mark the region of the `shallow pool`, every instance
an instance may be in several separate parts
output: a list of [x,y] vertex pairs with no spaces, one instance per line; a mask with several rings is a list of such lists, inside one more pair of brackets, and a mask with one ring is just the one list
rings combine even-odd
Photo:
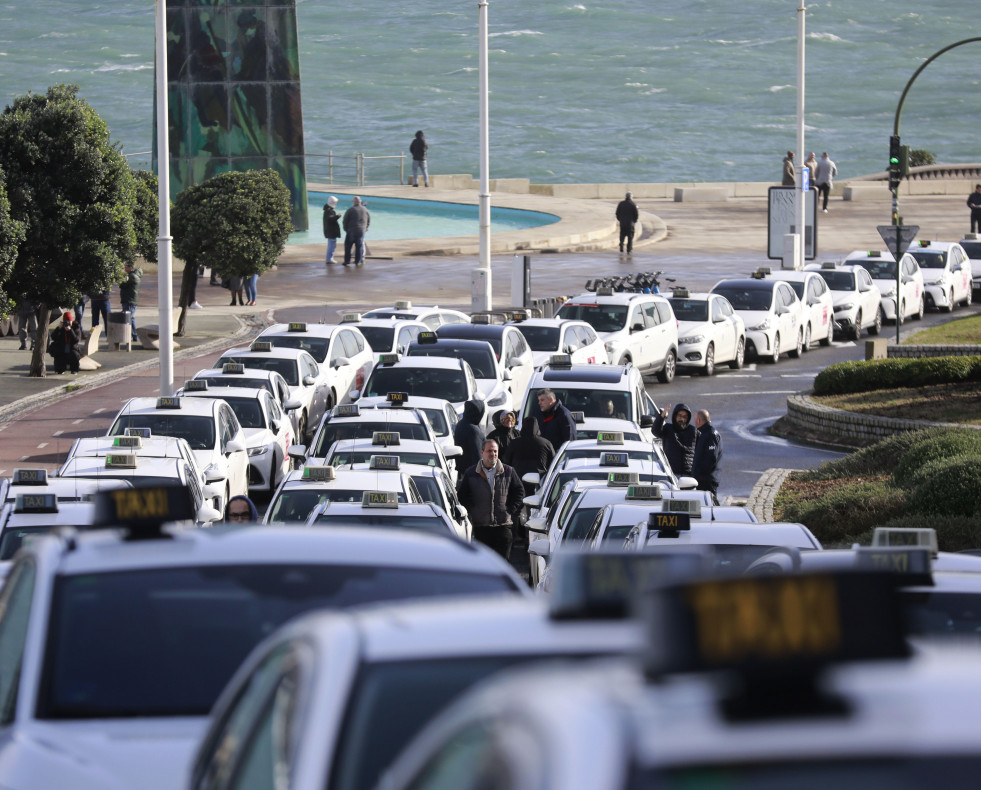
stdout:
[[[368,242],[384,240],[479,235],[478,206],[445,202],[362,196],[371,215],[371,223],[367,236]],[[325,192],[309,192],[308,197],[310,227],[308,231],[291,234],[287,244],[326,243],[322,230],[322,212],[327,198],[331,193],[338,197],[337,212],[342,215],[351,205],[351,199],[355,193]],[[491,205],[491,233],[497,233],[552,224],[559,221],[559,216],[543,212],[496,207]]]

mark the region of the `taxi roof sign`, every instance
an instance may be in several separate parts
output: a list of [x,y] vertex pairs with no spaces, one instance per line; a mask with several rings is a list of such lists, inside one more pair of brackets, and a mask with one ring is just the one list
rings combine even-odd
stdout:
[[228,375],[239,375],[244,374],[245,366],[243,363],[235,362],[228,362],[223,364],[222,369],[222,373]]
[[408,310],[412,309],[412,302],[408,300],[399,300],[394,303],[394,309],[399,310]]
[[625,439],[623,431],[603,431],[597,433],[596,440],[597,444],[624,444]]
[[571,414],[573,421],[577,424],[585,424],[585,416],[584,411],[572,411]]
[[379,356],[379,365],[391,365],[397,363],[400,359],[400,355],[397,353],[384,353]]
[[179,485],[165,485],[110,490],[100,492],[94,496],[95,510],[94,525],[102,527],[120,526],[129,527],[128,538],[132,540],[157,538],[162,537],[161,527],[165,522],[191,520],[196,516],[189,488]]
[[938,544],[936,530],[929,528],[906,528],[876,527],[874,531],[871,546],[876,547],[923,547],[928,548],[934,557],[938,554]]
[[930,548],[925,546],[907,547],[876,547],[860,547],[856,553],[856,567],[863,570],[884,572],[899,575],[902,585],[915,585],[932,586],[934,582],[932,572],[932,558]]
[[638,472],[611,472],[608,477],[607,483],[608,487],[616,487],[636,485],[640,483],[640,477]]
[[661,508],[662,512],[682,513],[686,513],[695,518],[701,518],[701,501],[692,499],[688,499],[672,498],[673,499],[663,500]]
[[[676,534],[683,531],[690,531],[691,527],[691,515],[685,512],[669,511],[655,512],[648,514],[647,526],[649,530],[662,533],[661,537],[669,537],[672,533]],[[664,500],[664,504],[667,504],[668,500]]]
[[148,427],[128,427],[124,429],[124,436],[137,436],[143,439],[148,439],[152,438],[152,430]]
[[156,409],[181,409],[182,406],[180,398],[176,396],[162,396],[157,399],[156,404]]
[[662,499],[662,493],[660,484],[652,484],[650,485],[636,485],[628,487],[626,496],[626,500],[658,500]]
[[289,322],[287,332],[298,332],[302,333],[307,332],[307,324],[304,322]]
[[15,497],[14,512],[19,514],[38,513],[58,513],[57,495],[52,493],[45,493],[43,494],[19,494]]
[[386,397],[387,401],[393,405],[401,406],[408,402],[409,397],[407,392],[389,392]]
[[625,452],[603,452],[600,456],[600,466],[612,466],[625,467],[629,465],[629,455]]
[[687,287],[675,287],[671,289],[673,298],[680,298],[682,299],[689,298],[690,293]]
[[362,314],[358,312],[343,312],[341,315],[341,323],[357,323],[362,321]]
[[360,416],[360,406],[357,404],[344,404],[336,406],[335,410],[335,416],[340,417],[356,417]]
[[397,455],[371,455],[369,458],[369,469],[374,470],[398,471],[400,467],[400,457]]
[[395,492],[383,491],[364,491],[362,497],[362,508],[381,508],[398,509],[398,496]]
[[471,324],[480,325],[486,325],[492,323],[490,315],[486,314],[476,314],[471,316]]
[[401,444],[400,439],[400,432],[384,431],[374,431],[372,434],[372,445],[392,446]]
[[21,468],[14,469],[11,483],[14,485],[29,486],[33,485],[40,486],[47,484],[47,469]]
[[184,389],[186,392],[201,391],[207,391],[209,386],[207,379],[193,379],[185,382]]
[[821,263],[821,269],[828,270],[832,270],[837,267],[837,263],[833,261],[827,261]]
[[142,449],[143,445],[143,439],[139,436],[126,435],[122,436],[117,436],[113,437],[112,447],[116,447],[125,448]]
[[137,468],[137,455],[130,453],[113,453],[107,455],[105,459],[105,468],[120,468],[133,469]]
[[273,351],[273,343],[269,341],[255,340],[250,347],[250,351],[254,352],[265,353]]
[[549,359],[549,367],[556,368],[571,368],[573,363],[571,355],[567,354],[552,354]]
[[608,286],[601,286],[596,289],[595,293],[599,296],[612,296],[614,292],[612,287]]
[[419,344],[435,344],[438,340],[438,336],[436,332],[432,331],[422,331],[417,334],[416,341]]
[[322,466],[308,466],[304,468],[301,479],[305,481],[330,482],[336,480],[336,471],[333,466],[326,465]]

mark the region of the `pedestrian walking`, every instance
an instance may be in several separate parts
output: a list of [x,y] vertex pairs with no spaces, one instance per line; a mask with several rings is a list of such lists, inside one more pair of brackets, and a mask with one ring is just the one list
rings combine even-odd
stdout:
[[557,399],[553,390],[547,388],[538,391],[537,397],[540,413],[538,417],[540,430],[542,437],[548,440],[556,450],[567,441],[572,441],[576,439],[576,425],[570,411]]
[[813,151],[809,153],[807,158],[804,163],[809,172],[809,183],[814,186],[815,182],[817,161],[815,153]]
[[354,264],[358,266],[364,265],[364,239],[370,224],[370,214],[362,204],[360,197],[355,196],[352,200],[352,206],[344,212],[342,222],[345,233],[345,250],[344,265],[350,265],[353,251],[355,256]]
[[720,468],[723,451],[722,446],[722,437],[712,424],[708,410],[700,409],[695,413],[695,426],[698,433],[695,446],[692,467],[692,475],[698,482],[697,489],[711,492],[713,496],[713,501],[718,504],[717,494],[720,480]]
[[81,341],[81,330],[71,311],[66,311],[62,316],[62,323],[52,332],[47,351],[53,356],[55,372],[60,375],[70,368],[71,374],[77,374],[79,370],[80,351],[78,347]]
[[243,295],[245,279],[241,276],[236,275],[229,277],[228,283],[231,294],[231,299],[230,306],[236,306],[236,298],[238,306],[244,306],[244,302]]
[[111,309],[110,302],[111,296],[110,291],[104,291],[102,292],[89,294],[91,313],[91,325],[92,329],[100,325],[100,318],[103,325],[108,333],[108,315]]
[[975,191],[970,194],[967,200],[967,204],[970,209],[971,233],[981,232],[981,184],[976,184]]
[[794,152],[789,150],[783,160],[782,186],[792,186],[796,185],[796,181],[794,161]]
[[513,411],[503,410],[498,410],[492,418],[496,428],[487,435],[486,439],[493,439],[498,442],[499,452],[502,458],[506,453],[508,448],[513,441],[518,438],[519,434],[515,428],[516,422],[516,416]]
[[413,158],[412,169],[413,167],[412,184],[415,188],[419,186],[418,175],[421,171],[425,185],[425,187],[429,188],[427,161],[428,143],[425,139],[423,130],[418,130],[410,144],[410,152]]
[[244,286],[246,301],[246,305],[255,305],[257,297],[257,282],[259,277],[258,273],[256,273],[244,279]]
[[131,338],[134,342],[137,337],[136,331],[135,316],[139,300],[140,287],[143,274],[142,268],[137,268],[133,262],[129,261],[123,266],[127,277],[120,285],[119,289],[120,293],[121,309],[129,312],[132,332]]
[[337,264],[334,257],[337,241],[341,237],[340,218],[336,210],[336,206],[338,202],[338,198],[331,194],[327,199],[323,212],[323,232],[324,236],[327,240],[327,247],[325,265]]
[[[661,437],[663,449],[673,471],[678,476],[691,476],[696,440],[699,432],[691,422],[691,409],[684,404],[676,404],[672,411],[670,406],[664,407],[654,422],[653,432]],[[670,422],[666,421],[670,410],[671,415]]]
[[833,185],[833,179],[837,174],[837,168],[835,164],[829,157],[828,152],[823,152],[821,159],[817,164],[814,178],[819,192],[818,198],[823,198],[822,213],[828,213],[828,203],[829,195]]
[[458,486],[458,497],[462,505],[467,508],[468,516],[473,526],[473,537],[496,551],[505,559],[509,559],[513,538],[512,528],[523,506],[524,488],[514,468],[500,461],[498,444],[493,440],[488,439],[483,443],[480,461],[465,470]]
[[617,206],[615,215],[619,225],[619,251],[624,253],[624,244],[626,240],[626,253],[632,252],[633,241],[635,233],[636,224],[639,220],[639,211],[633,200],[631,192],[626,192],[625,197]]
[[454,444],[460,447],[463,453],[456,463],[458,470],[463,470],[477,463],[480,459],[485,436],[481,426],[485,412],[485,406],[483,401],[474,399],[465,403],[462,417],[454,429]]
[[18,336],[20,340],[19,350],[25,350],[28,348],[27,341],[29,337],[30,341],[30,350],[33,350],[35,345],[38,326],[37,313],[38,305],[30,300],[25,296],[18,301],[17,308],[17,313],[19,320]]

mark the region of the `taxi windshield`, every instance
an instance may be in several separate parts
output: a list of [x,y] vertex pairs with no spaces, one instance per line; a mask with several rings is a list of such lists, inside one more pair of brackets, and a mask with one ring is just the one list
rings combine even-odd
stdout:
[[46,534],[54,529],[56,525],[48,526],[14,527],[7,526],[0,537],[0,561],[11,560],[24,543],[34,537]]
[[59,575],[55,578],[37,718],[42,719],[77,719],[167,716],[207,716],[227,681],[255,645],[287,620],[313,609],[349,607],[383,601],[446,596],[517,592],[507,575],[449,572],[427,567],[389,567],[324,563],[300,563],[174,567]]
[[388,447],[380,447],[376,450],[364,451],[339,450],[329,457],[329,464],[336,467],[338,466],[369,462],[371,455],[382,454],[392,455],[397,454],[403,464],[410,464],[433,467],[439,466],[438,460],[435,453],[413,452],[399,452],[397,447],[390,446]]
[[894,280],[896,277],[896,265],[895,261],[883,260],[855,260],[854,262],[866,269],[869,273],[872,279],[890,279]]
[[218,387],[225,388],[231,387],[247,389],[262,389],[267,391],[276,396],[277,394],[272,384],[268,379],[248,378],[224,376],[208,376],[203,378],[208,382],[209,389]]
[[359,323],[358,328],[366,340],[372,351],[381,353],[391,351],[393,344],[395,332],[393,327],[362,326]]
[[525,326],[518,323],[517,328],[525,338],[532,351],[542,352],[553,351],[558,351],[560,336],[560,330],[558,327],[542,326]]
[[332,420],[324,424],[309,456],[319,458],[325,457],[331,446],[337,441],[363,438],[370,439],[375,431],[398,432],[402,440],[419,440],[428,441],[430,437],[424,425],[417,423],[392,423],[381,420],[377,421],[347,420],[336,421]]
[[467,401],[468,391],[464,370],[402,367],[377,367],[372,372],[365,389],[364,396],[384,396],[391,392],[406,392],[411,396],[440,398],[453,402]]
[[465,360],[470,366],[475,377],[486,379],[496,379],[498,375],[495,360],[494,353],[490,347],[458,347],[450,345],[436,344],[413,344],[408,348],[407,357],[419,357],[423,356],[447,358],[457,358]]
[[288,385],[294,387],[299,385],[298,367],[296,359],[284,358],[255,356],[245,357],[228,356],[221,358],[220,363],[234,362],[241,363],[249,367],[278,373],[283,376]]
[[413,475],[412,478],[415,483],[424,502],[430,502],[444,508],[446,504],[439,486],[435,478],[430,475]]
[[[633,414],[632,397],[630,392],[593,389],[584,384],[581,388],[573,388],[551,387],[557,399],[568,409],[573,412],[580,411],[588,418],[610,418],[626,420]],[[532,416],[536,418],[542,414],[536,397],[526,397],[523,419]]]
[[720,286],[713,289],[713,292],[721,295],[727,298],[734,310],[757,311],[770,311],[773,295],[773,288],[745,288],[737,286]]
[[936,269],[940,269],[945,268],[947,257],[945,252],[936,251],[914,250],[910,250],[910,254],[916,259],[921,268]]
[[323,363],[326,359],[330,342],[330,337],[318,337],[300,334],[289,334],[287,335],[260,335],[259,340],[271,342],[274,347],[281,348],[299,349],[310,353],[318,363]]
[[981,241],[960,241],[961,246],[965,251],[969,259],[981,259]]
[[590,324],[596,332],[603,333],[615,332],[623,329],[626,323],[628,309],[626,305],[603,304],[581,304],[565,303],[555,316],[558,318],[572,320],[583,320]]
[[855,290],[855,276],[853,272],[847,271],[821,270],[819,273],[831,290],[851,292]]
[[185,439],[192,450],[209,450],[215,448],[215,426],[213,417],[181,414],[179,410],[147,414],[125,414],[120,416],[109,431],[110,436],[124,435],[126,428],[149,428],[152,436],[165,436]]
[[226,401],[231,407],[243,428],[263,428],[267,427],[264,413],[258,400],[254,398],[236,397],[223,397],[222,400]]
[[[363,489],[319,488],[305,488],[301,486],[284,489],[272,504],[267,523],[305,522],[315,507],[324,502],[361,503],[363,494]],[[405,493],[398,490],[398,502],[408,502]]]
[[708,311],[708,301],[703,299],[693,299],[671,298],[670,302],[676,318],[680,321],[705,322],[709,320]]
[[315,523],[319,525],[353,527],[390,528],[415,529],[439,533],[444,535],[448,533],[449,529],[442,519],[434,514],[430,516],[408,516],[400,515],[394,510],[390,511],[393,515],[385,516],[377,515],[377,511],[368,508],[363,514],[331,514],[329,510],[319,515]]

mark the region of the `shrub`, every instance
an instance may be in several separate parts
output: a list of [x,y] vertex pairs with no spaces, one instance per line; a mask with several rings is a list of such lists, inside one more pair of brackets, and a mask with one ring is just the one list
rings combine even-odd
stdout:
[[953,429],[941,429],[936,434],[910,447],[903,457],[899,459],[893,472],[894,485],[913,488],[932,474],[933,462],[946,460],[960,456],[973,456],[978,469],[981,469],[981,431]]
[[961,455],[953,458],[933,460],[924,472],[919,483],[908,497],[910,512],[934,515],[967,516],[981,515],[981,475],[978,468],[978,457],[974,455]]
[[890,436],[842,458],[826,462],[819,467],[801,474],[804,480],[826,480],[841,477],[851,477],[884,474],[890,474],[909,450],[932,437],[950,432],[964,433],[960,429],[938,428],[929,428],[924,430],[901,433]]
[[823,545],[850,543],[856,535],[901,515],[906,508],[904,492],[890,486],[887,482],[877,481],[843,486],[819,498],[806,501],[789,502],[784,510],[784,519],[791,521],[798,521],[807,525]]
[[906,515],[889,520],[884,526],[908,528],[931,528],[937,530],[938,544],[941,551],[958,551],[981,547],[981,518],[961,516],[942,516]]
[[911,149],[909,152],[909,167],[915,167],[935,164],[936,160],[934,154],[928,150],[924,149]]
[[829,366],[816,376],[813,390],[815,395],[833,395],[905,387],[916,387],[966,381],[981,381],[981,357],[970,357],[958,356],[909,359],[885,359],[839,363]]

